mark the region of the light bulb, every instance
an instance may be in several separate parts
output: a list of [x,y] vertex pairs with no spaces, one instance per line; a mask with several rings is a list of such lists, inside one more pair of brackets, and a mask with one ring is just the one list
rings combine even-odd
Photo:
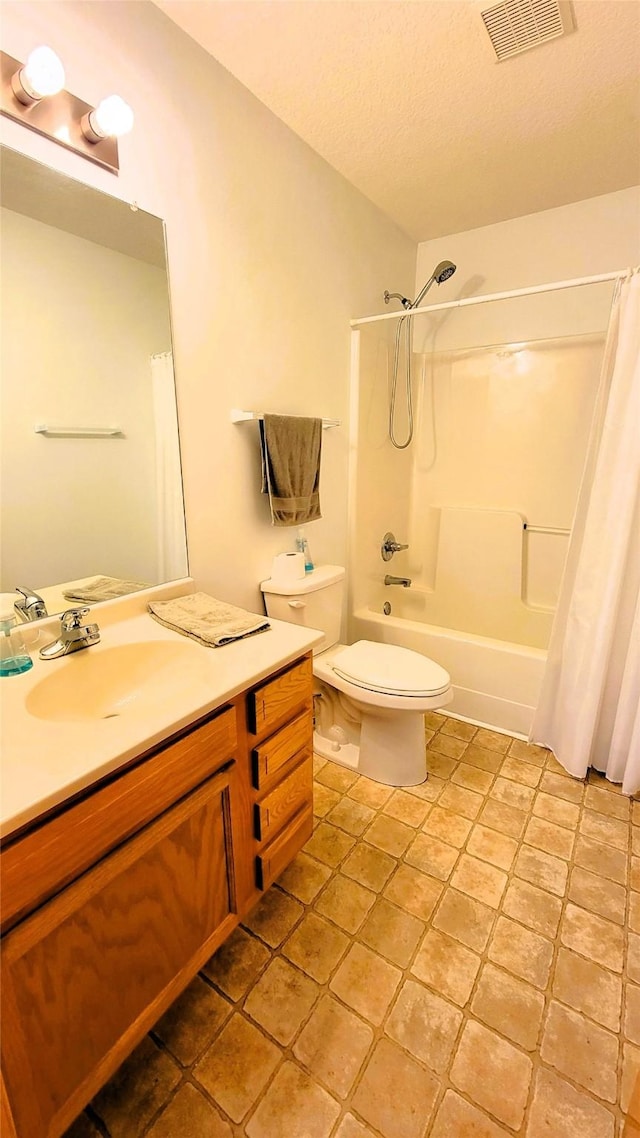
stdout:
[[38,101],[43,97],[55,95],[64,88],[65,80],[64,68],[59,58],[50,47],[42,45],[31,52],[24,67],[12,77],[12,89],[21,103],[28,104]]
[[132,129],[134,118],[133,112],[119,95],[111,95],[102,100],[98,106],[82,119],[82,125],[83,133],[92,141],[99,141],[108,137],[119,137]]

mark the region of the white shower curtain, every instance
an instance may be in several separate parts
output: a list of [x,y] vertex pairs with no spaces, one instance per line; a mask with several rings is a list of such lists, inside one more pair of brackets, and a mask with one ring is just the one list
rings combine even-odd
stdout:
[[165,353],[151,357],[151,369],[156,447],[156,482],[157,564],[158,580],[162,582],[184,577],[187,573],[187,556],[177,414],[172,353]]
[[630,795],[640,790],[640,275],[638,270],[616,285],[592,430],[557,612],[553,627],[542,691],[531,731],[531,740],[551,748],[559,762],[575,777],[584,777],[591,765]]

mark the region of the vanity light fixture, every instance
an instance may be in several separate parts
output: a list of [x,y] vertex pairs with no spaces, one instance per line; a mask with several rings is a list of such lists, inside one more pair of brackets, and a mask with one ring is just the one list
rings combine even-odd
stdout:
[[64,89],[65,75],[61,61],[50,47],[43,45],[33,50],[24,65],[4,52],[0,52],[0,113],[117,174],[119,169],[117,138],[131,130],[133,123],[133,111],[119,95],[111,95],[102,100],[97,107],[91,106]]

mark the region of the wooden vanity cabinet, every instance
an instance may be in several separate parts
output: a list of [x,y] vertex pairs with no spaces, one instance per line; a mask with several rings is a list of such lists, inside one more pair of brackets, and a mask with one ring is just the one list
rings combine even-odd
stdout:
[[5,845],[0,854],[2,878],[2,988],[3,1138],[58,1138],[224,940],[311,833],[311,661],[306,657],[217,711],[211,717]]

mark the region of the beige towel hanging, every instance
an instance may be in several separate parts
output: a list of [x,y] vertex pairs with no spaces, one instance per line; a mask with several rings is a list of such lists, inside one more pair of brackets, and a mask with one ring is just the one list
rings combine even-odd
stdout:
[[278,526],[297,526],[321,518],[319,490],[322,432],[322,419],[265,414],[259,424],[262,459],[262,491],[269,495],[272,524]]

